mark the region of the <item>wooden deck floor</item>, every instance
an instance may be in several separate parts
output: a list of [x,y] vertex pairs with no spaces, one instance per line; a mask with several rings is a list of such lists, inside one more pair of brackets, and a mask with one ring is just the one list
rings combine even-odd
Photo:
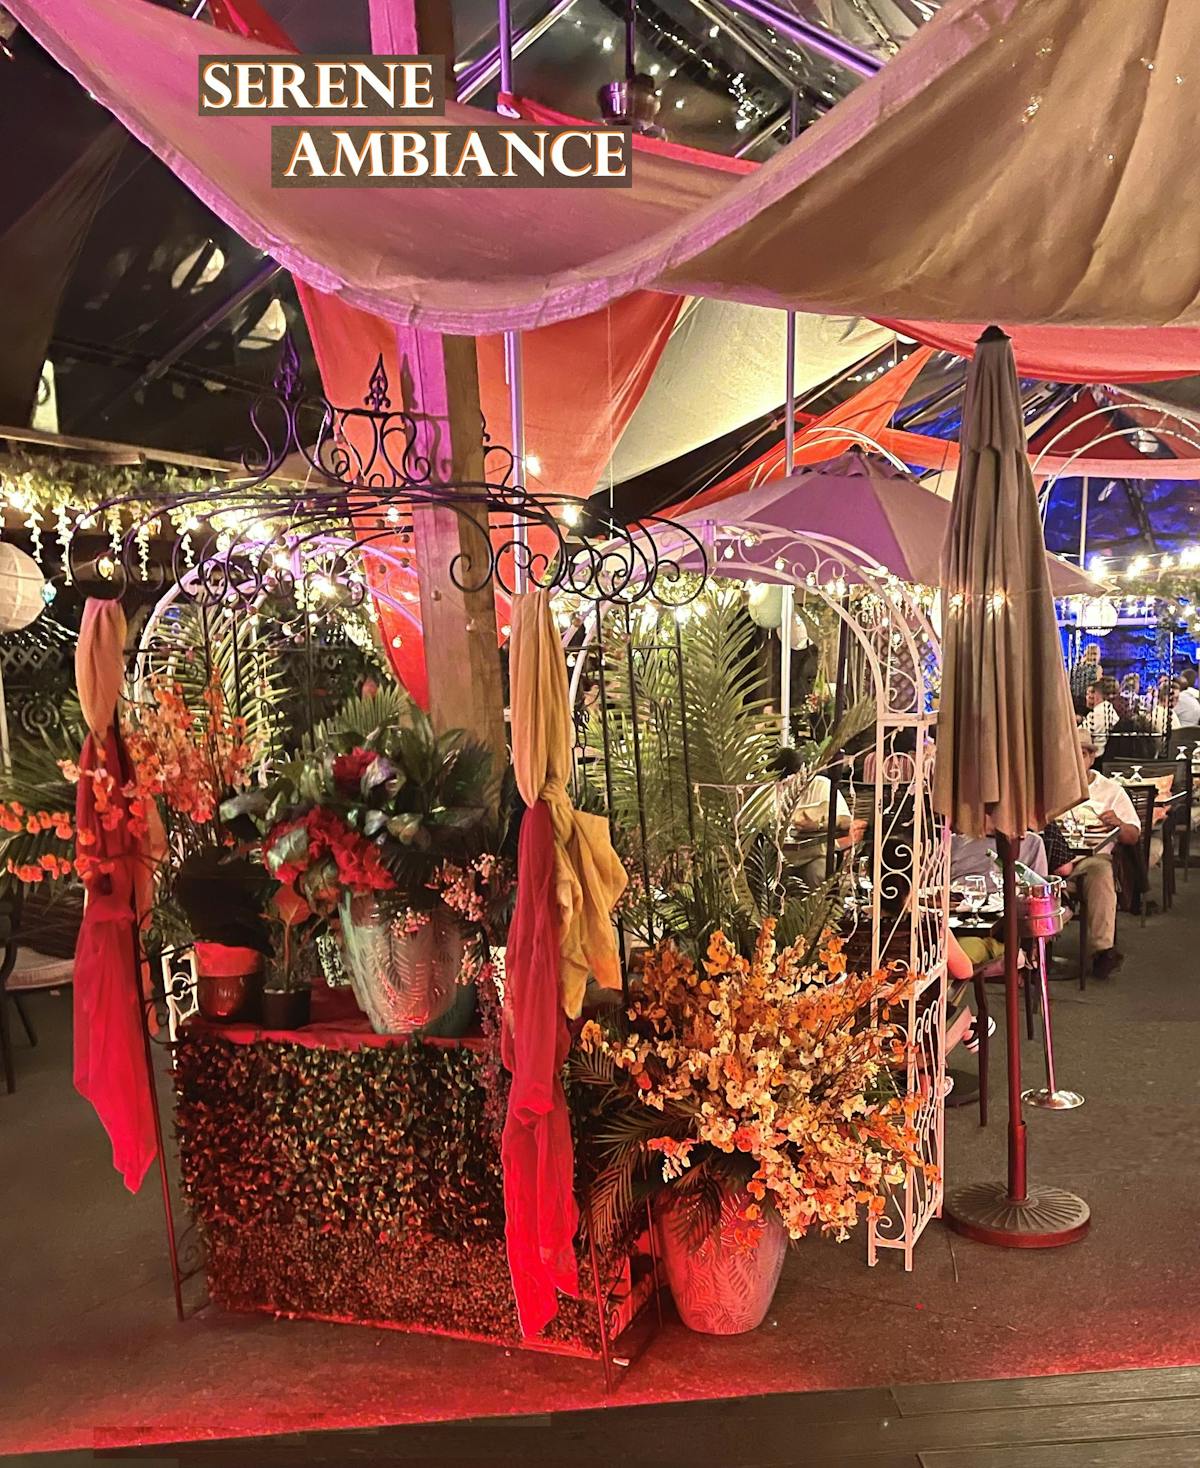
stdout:
[[683,1465],[692,1468],[923,1468],[1191,1468],[1200,1463],[1200,1369],[1192,1367],[876,1389],[791,1394],[474,1420],[445,1424],[148,1447],[32,1456],[22,1461],[54,1468],[103,1461],[200,1468],[285,1468],[289,1465],[493,1465],[497,1467],[644,1468]]

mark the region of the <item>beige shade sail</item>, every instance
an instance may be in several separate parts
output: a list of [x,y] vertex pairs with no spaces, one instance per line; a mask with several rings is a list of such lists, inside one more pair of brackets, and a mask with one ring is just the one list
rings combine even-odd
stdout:
[[942,558],[943,666],[933,804],[957,833],[979,836],[994,831],[1016,838],[1084,800],[1087,787],[1057,626],[1035,488],[1027,453],[1015,365],[1009,337],[991,327],[980,340],[968,374],[958,475]]
[[[269,165],[272,116],[197,115],[198,59],[214,48],[210,28],[145,0],[9,0],[7,7],[32,36],[231,227],[306,283],[387,319],[449,333],[476,334],[534,326],[592,312],[640,287],[821,313],[942,322],[1161,327],[1200,325],[1200,191],[1194,187],[1194,121],[1200,86],[1200,3],[1182,0],[952,0],[882,69],[757,171],[740,177],[640,151],[629,188],[539,188],[375,188],[273,187]],[[505,120],[450,102],[446,122],[490,129]],[[222,33],[220,53],[262,56],[269,48],[252,39]]]
[[[787,317],[778,311],[726,301],[693,298],[682,312],[644,394],[616,446],[600,487],[641,475],[782,407],[786,393]],[[795,359],[794,391],[798,399],[894,340],[892,331],[860,317],[800,315],[794,318]]]

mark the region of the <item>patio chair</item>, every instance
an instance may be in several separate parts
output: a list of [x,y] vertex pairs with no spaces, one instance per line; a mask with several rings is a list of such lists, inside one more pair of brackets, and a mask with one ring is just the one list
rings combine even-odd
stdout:
[[9,991],[9,982],[19,954],[18,929],[20,920],[21,896],[18,891],[0,895],[0,945],[4,946],[0,959],[0,1058],[3,1064],[7,1094],[12,1094],[16,1089],[11,1017],[10,1009],[15,1008],[30,1045],[36,1047],[37,1037],[20,995]]
[[1167,912],[1173,903],[1176,861],[1184,862],[1190,846],[1190,807],[1192,787],[1192,772],[1190,762],[1183,760],[1163,760],[1157,761],[1119,760],[1112,763],[1108,772],[1114,778],[1124,781],[1131,775],[1137,775],[1156,786],[1155,811],[1163,809],[1163,802],[1171,800],[1156,828],[1161,835],[1163,846],[1162,871],[1162,910]]

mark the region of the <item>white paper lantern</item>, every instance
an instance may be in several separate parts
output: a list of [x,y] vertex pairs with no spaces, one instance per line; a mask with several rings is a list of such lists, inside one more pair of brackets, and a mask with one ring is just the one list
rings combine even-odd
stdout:
[[33,623],[45,608],[44,596],[45,578],[35,560],[20,548],[8,542],[0,542],[0,632],[15,632]]
[[1098,636],[1105,636],[1115,628],[1119,619],[1119,614],[1116,606],[1109,597],[1085,598],[1080,605],[1077,620],[1078,626],[1083,630]]
[[767,583],[757,583],[748,589],[748,612],[755,624],[764,629],[780,629],[783,618],[783,587],[777,584]]

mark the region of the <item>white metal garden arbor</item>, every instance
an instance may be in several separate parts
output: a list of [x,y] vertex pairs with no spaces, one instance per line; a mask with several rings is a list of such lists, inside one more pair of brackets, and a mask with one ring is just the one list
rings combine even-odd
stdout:
[[[949,884],[949,831],[932,806],[932,731],[940,665],[940,645],[919,590],[897,579],[848,542],[749,522],[731,526],[713,522],[704,533],[713,575],[748,582],[774,581],[832,610],[851,650],[846,664],[876,703],[871,747],[849,764],[852,796],[857,786],[869,800],[869,893],[855,881],[856,901],[848,915],[854,948],[874,969],[891,962],[920,977],[905,1009],[909,1052],[906,1085],[918,1137],[920,1165],[909,1167],[904,1185],[892,1191],[885,1211],[869,1225],[868,1262],[874,1265],[882,1248],[902,1251],[906,1270],[912,1268],[915,1246],[929,1220],[939,1214],[943,1195],[946,993]],[[572,696],[577,697],[585,658],[576,660]],[[588,619],[586,643],[596,636],[595,618]],[[786,618],[781,633],[786,648],[791,628]],[[872,769],[872,781],[863,780],[863,768]],[[670,531],[663,549],[670,555]]]

